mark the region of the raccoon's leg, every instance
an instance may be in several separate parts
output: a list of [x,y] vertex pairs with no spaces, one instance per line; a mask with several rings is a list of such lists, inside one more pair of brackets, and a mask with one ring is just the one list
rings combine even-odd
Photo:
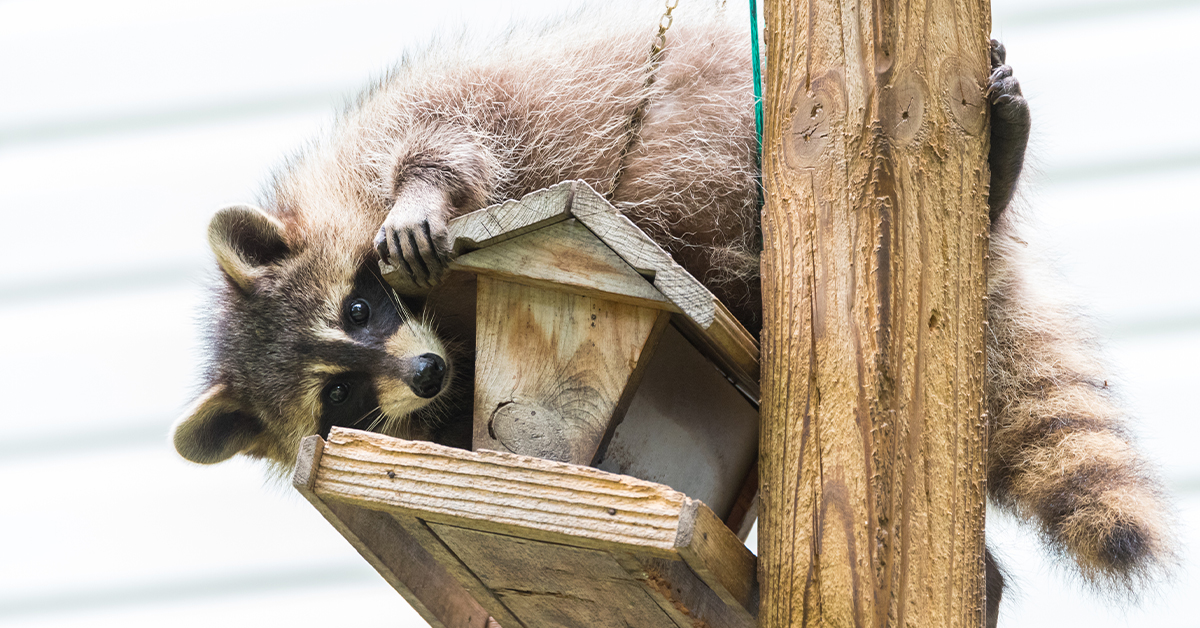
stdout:
[[992,72],[987,90],[987,95],[992,107],[991,142],[989,161],[991,176],[989,198],[989,212],[992,223],[996,222],[1012,198],[1023,164],[1031,123],[1029,107],[1022,95],[1018,81],[1012,75],[1012,67],[1005,65],[1006,51],[1003,44],[993,39],[991,43],[991,62]]
[[985,587],[986,595],[985,624],[987,628],[996,628],[997,624],[999,606],[1001,601],[1004,585],[1003,573],[994,558],[989,549],[985,549]]

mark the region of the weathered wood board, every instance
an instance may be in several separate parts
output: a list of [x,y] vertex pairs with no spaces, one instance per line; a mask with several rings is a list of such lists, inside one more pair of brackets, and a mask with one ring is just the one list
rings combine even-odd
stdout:
[[939,0],[905,3],[828,0],[776,0],[765,2],[767,42],[762,174],[767,203],[763,216],[762,290],[764,298],[761,466],[760,572],[763,580],[762,628],[813,628],[829,626],[897,626],[978,627],[983,625],[986,420],[986,268],[988,249],[988,108],[984,90],[989,72],[990,13],[987,0]]
[[648,352],[652,352],[669,317],[664,311],[482,276],[478,280],[477,344],[473,449],[491,449],[590,466],[622,417],[640,381]]
[[432,625],[450,628],[486,626],[491,620],[506,628],[551,626],[599,628],[753,626],[758,597],[754,556],[705,505],[665,486],[586,467],[490,451],[472,452],[334,427],[327,442],[316,436],[305,439],[292,482]]

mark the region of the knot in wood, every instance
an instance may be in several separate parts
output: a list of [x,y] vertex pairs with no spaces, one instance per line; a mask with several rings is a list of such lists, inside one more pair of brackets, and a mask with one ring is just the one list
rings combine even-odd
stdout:
[[826,149],[844,108],[843,85],[840,75],[832,72],[813,80],[808,89],[801,85],[794,93],[787,112],[790,126],[782,139],[785,160],[793,167],[800,168],[813,165]]
[[987,110],[984,93],[984,77],[979,70],[961,56],[951,56],[943,61],[940,67],[940,82],[945,105],[956,125],[969,135],[978,136],[983,132],[985,126]]
[[926,89],[920,78],[910,71],[904,70],[898,73],[893,83],[884,89],[880,114],[886,134],[904,145],[912,141],[918,136],[925,120],[926,98]]
[[515,401],[501,404],[493,411],[488,423],[489,435],[510,452],[563,462],[571,462],[572,452],[570,438],[564,432],[564,424],[562,418],[557,413],[535,404]]

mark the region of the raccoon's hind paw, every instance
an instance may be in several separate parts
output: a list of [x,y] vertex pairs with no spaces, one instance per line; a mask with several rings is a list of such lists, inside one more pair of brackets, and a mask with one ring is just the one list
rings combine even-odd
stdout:
[[989,157],[991,176],[989,199],[990,218],[995,223],[1012,198],[1022,167],[1031,125],[1030,110],[1011,67],[1005,64],[1006,52],[1003,44],[993,39],[991,43],[991,62],[992,72],[989,78],[986,96],[991,106],[991,145]]
[[383,262],[396,268],[397,272],[392,275],[392,281],[399,281],[410,285],[396,287],[399,292],[409,294],[421,293],[437,285],[446,274],[451,256],[446,223],[439,217],[420,216],[416,217],[393,211],[384,222],[374,240],[374,246]]
[[992,72],[989,78],[986,94],[993,107],[993,112],[998,119],[993,121],[993,126],[1000,124],[1005,136],[1028,135],[1030,122],[1029,107],[1022,94],[1019,82],[1013,75],[1012,68],[1004,63],[1006,56],[1006,51],[1002,43],[991,39],[991,66]]

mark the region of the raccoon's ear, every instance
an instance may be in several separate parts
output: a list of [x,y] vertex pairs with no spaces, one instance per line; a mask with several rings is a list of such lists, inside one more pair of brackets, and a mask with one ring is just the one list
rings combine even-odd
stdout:
[[232,205],[219,210],[210,222],[208,230],[209,242],[220,266],[228,278],[244,291],[249,291],[255,279],[261,276],[265,267],[287,256],[290,252],[284,237],[285,226],[276,218],[257,207],[248,205]]
[[174,426],[172,438],[176,450],[184,458],[195,463],[208,464],[221,462],[250,447],[263,431],[263,425],[257,417],[243,409],[224,384],[218,383],[206,390],[184,413]]

